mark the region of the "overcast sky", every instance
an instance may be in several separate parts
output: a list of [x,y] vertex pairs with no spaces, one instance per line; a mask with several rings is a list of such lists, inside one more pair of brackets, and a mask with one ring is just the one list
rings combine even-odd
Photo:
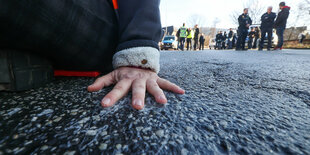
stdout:
[[[217,25],[218,28],[225,28],[236,27],[231,19],[230,15],[232,11],[238,10],[241,14],[243,10],[244,6],[243,7],[245,0],[161,0],[161,7],[160,5],[162,25],[167,26],[173,25],[178,27],[182,25],[182,23],[187,21],[190,16],[194,14],[198,14],[202,16],[207,20],[205,26],[211,27],[215,18],[218,18],[220,21]],[[287,5],[291,7],[291,11],[292,15],[290,16],[289,21],[290,25],[295,24],[294,12],[298,11],[297,7],[299,3],[304,0],[286,0]],[[274,12],[277,12],[279,7],[278,8],[279,3],[284,0],[259,0],[260,4],[264,6],[274,6]],[[301,22],[300,24],[295,26],[304,26]]]

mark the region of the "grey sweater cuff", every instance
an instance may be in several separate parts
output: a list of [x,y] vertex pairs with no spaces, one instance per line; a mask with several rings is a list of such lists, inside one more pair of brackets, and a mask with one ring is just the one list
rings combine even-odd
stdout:
[[113,56],[113,65],[114,69],[116,69],[120,67],[131,66],[144,68],[153,70],[154,71],[157,73],[159,72],[160,68],[159,60],[160,56],[159,50],[155,48],[151,47],[135,47],[133,48],[125,49],[118,52]]

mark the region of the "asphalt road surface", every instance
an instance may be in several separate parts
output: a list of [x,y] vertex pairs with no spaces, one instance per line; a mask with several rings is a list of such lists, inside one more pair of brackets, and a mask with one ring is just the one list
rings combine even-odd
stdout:
[[310,50],[286,50],[278,52],[256,51],[207,51],[193,52],[163,51],[161,55],[161,69],[160,76],[178,84],[186,90],[186,95],[178,95],[166,92],[169,103],[164,106],[156,104],[153,98],[148,95],[144,111],[135,111],[130,105],[130,95],[119,102],[113,108],[103,109],[100,105],[101,98],[112,88],[108,88],[96,93],[90,93],[86,91],[86,86],[95,80],[91,78],[59,78],[54,82],[38,89],[17,93],[0,92],[0,154],[46,153],[71,154],[122,154],[237,154],[310,154]]

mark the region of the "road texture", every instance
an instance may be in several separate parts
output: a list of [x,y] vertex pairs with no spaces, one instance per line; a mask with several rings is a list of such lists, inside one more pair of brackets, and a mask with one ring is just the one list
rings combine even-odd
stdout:
[[166,92],[169,103],[164,106],[156,104],[153,98],[148,95],[145,109],[141,111],[134,110],[130,105],[130,95],[119,102],[113,108],[103,109],[100,105],[101,98],[112,88],[108,88],[96,93],[90,93],[86,91],[86,86],[95,80],[91,78],[59,78],[54,82],[38,89],[17,93],[0,92],[0,154],[46,153],[71,154],[135,154],[257,154],[310,154],[310,50],[285,50],[281,52],[253,51],[207,51],[191,52],[163,51],[161,55],[161,69],[160,76],[178,84],[186,90],[186,95],[178,95]]

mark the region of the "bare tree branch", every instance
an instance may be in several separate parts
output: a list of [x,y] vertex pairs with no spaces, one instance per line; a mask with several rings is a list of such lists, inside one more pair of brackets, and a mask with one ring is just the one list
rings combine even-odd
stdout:
[[[267,8],[266,6],[259,2],[261,1],[257,0],[246,0],[243,5],[244,7],[249,9],[249,15],[251,18],[253,22],[253,24],[259,24],[261,19],[261,16]],[[231,12],[230,16],[234,24],[238,25],[238,18],[241,13],[242,10],[236,10],[232,12]]]
[[206,18],[202,15],[196,14],[194,14],[190,16],[187,20],[187,24],[189,27],[193,27],[197,24],[201,27],[205,26],[206,24]]

